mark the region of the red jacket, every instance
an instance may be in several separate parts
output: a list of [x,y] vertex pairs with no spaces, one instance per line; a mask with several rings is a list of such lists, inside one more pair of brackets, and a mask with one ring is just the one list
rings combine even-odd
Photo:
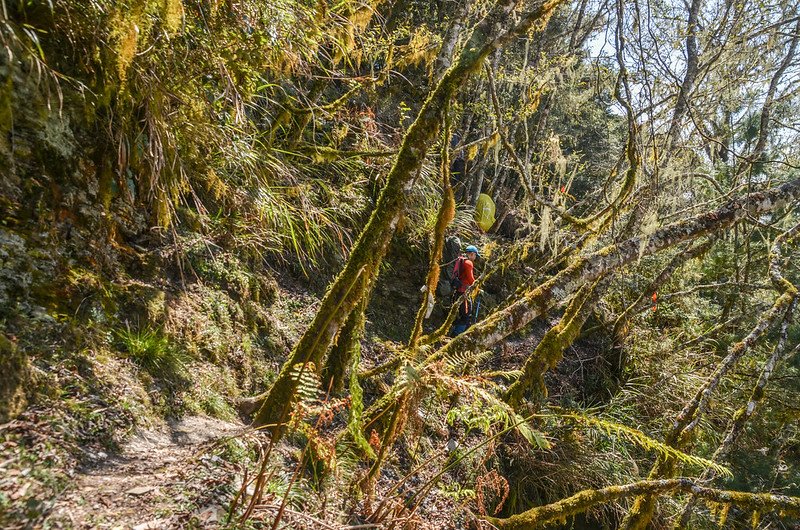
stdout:
[[458,287],[457,292],[464,293],[468,287],[474,284],[475,280],[474,273],[473,274],[474,265],[472,261],[466,258],[460,261],[462,262],[459,268],[458,261],[454,267],[460,270],[454,272],[458,272],[460,282],[460,286]]

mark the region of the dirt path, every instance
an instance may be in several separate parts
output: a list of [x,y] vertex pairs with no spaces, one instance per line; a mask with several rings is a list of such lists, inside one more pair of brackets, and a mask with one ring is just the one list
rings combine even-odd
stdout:
[[124,446],[120,454],[108,457],[102,454],[96,455],[101,461],[77,474],[71,487],[57,500],[47,521],[47,526],[57,528],[89,528],[139,530],[184,527],[190,517],[196,521],[196,528],[215,528],[224,514],[224,502],[207,492],[226,470],[221,468],[224,462],[217,457],[203,454],[213,440],[236,433],[242,429],[241,425],[203,417],[187,417],[159,431],[149,431],[137,435]]

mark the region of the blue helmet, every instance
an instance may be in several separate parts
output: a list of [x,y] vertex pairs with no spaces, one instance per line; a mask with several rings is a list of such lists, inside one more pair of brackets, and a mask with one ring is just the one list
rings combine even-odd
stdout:
[[465,252],[470,253],[468,252],[473,252],[479,257],[481,256],[477,247],[473,245],[470,245],[466,247]]

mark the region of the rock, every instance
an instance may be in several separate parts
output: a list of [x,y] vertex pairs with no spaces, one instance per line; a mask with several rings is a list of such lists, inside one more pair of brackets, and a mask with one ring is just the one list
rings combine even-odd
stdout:
[[451,453],[456,450],[459,446],[459,441],[454,438],[450,438],[447,443],[446,448],[447,453]]
[[166,528],[168,525],[168,519],[157,519],[151,521],[134,526],[132,530],[154,530]]
[[224,514],[224,508],[218,505],[214,505],[206,508],[197,514],[198,521],[204,524],[209,524],[218,523],[221,519]]
[[148,493],[157,489],[156,487],[150,486],[142,486],[140,487],[136,487],[128,490],[127,489],[125,493],[129,495],[140,496]]

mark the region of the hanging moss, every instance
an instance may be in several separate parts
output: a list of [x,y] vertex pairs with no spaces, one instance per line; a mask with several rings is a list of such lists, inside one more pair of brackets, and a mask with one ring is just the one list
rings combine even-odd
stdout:
[[358,369],[360,362],[360,349],[358,355],[354,355],[351,367],[349,389],[351,402],[347,430],[348,435],[351,437],[357,449],[366,457],[374,459],[375,457],[374,451],[365,437],[362,430],[364,406],[363,399],[363,391],[359,381]]
[[433,244],[431,249],[427,277],[422,293],[422,300],[416,316],[409,343],[412,348],[417,346],[422,331],[424,319],[430,314],[429,308],[435,303],[434,298],[440,275],[440,262],[445,242],[445,232],[448,226],[455,216],[455,199],[451,184],[449,148],[450,142],[450,119],[445,110],[445,127],[443,127],[440,172],[442,181],[443,193],[442,201],[437,216],[437,221],[434,229]]

